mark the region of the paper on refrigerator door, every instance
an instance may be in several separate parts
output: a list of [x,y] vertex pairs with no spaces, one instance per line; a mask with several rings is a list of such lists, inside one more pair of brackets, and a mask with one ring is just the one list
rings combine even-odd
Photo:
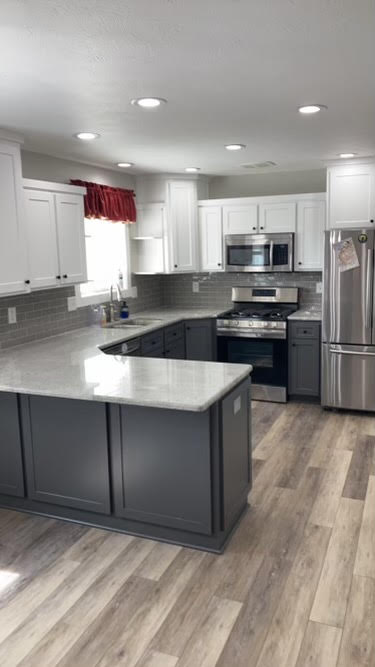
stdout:
[[334,244],[333,248],[336,253],[340,273],[357,268],[360,266],[355,246],[352,237],[349,237],[344,240]]

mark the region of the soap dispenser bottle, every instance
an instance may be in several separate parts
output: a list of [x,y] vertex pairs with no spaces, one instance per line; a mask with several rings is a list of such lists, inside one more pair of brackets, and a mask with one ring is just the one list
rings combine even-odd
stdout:
[[127,319],[129,316],[129,308],[125,300],[124,299],[121,303],[120,316],[121,319]]

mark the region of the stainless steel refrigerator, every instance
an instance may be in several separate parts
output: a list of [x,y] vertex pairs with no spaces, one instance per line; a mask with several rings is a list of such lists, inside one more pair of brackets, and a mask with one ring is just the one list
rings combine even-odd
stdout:
[[374,255],[375,233],[373,229],[347,229],[327,231],[325,235],[323,287],[322,370],[322,405],[349,409],[375,411],[375,320],[374,297]]

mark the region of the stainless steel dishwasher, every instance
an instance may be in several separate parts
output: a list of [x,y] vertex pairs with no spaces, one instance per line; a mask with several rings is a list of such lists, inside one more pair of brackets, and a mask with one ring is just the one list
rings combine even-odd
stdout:
[[122,342],[111,345],[105,347],[101,347],[101,350],[106,354],[120,356],[141,356],[140,347],[140,338],[136,338],[125,342]]

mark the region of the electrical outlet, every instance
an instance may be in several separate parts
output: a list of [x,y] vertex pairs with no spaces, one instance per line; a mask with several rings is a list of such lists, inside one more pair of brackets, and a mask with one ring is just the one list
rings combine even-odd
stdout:
[[8,308],[8,322],[9,324],[13,324],[17,323],[17,320],[16,307],[12,307]]
[[77,308],[76,297],[74,296],[67,298],[67,302],[68,312],[77,310]]
[[322,294],[322,282],[317,282],[316,285],[316,293],[321,294]]
[[192,284],[192,289],[193,293],[199,293],[199,282],[197,281],[193,281]]

